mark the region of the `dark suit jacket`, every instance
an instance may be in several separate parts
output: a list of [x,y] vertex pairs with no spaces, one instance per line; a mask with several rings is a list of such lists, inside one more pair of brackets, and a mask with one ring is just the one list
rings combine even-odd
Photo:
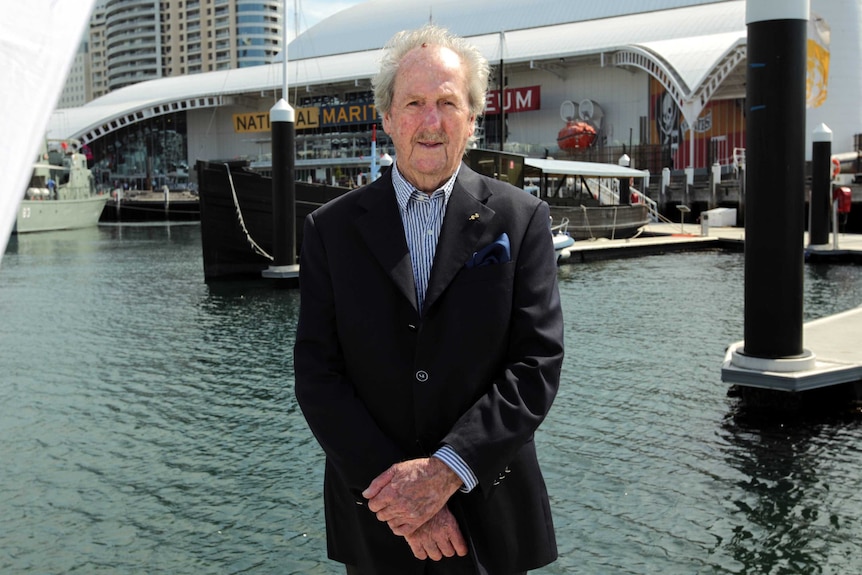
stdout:
[[[397,537],[369,511],[360,494],[376,476],[398,461],[428,456],[445,443],[453,447],[477,475],[480,485],[469,494],[457,493],[449,502],[481,571],[496,574],[528,570],[554,561],[557,551],[547,493],[536,456],[532,435],[547,413],[558,388],[563,352],[563,328],[547,204],[516,187],[479,175],[462,165],[447,207],[422,314],[417,309],[411,262],[390,173],[323,206],[306,219],[300,263],[301,309],[295,348],[295,393],[310,427],[326,454],[324,494],[329,557],[377,572],[411,573],[422,567],[402,537]],[[506,232],[511,240],[511,262],[466,268],[473,254]]]

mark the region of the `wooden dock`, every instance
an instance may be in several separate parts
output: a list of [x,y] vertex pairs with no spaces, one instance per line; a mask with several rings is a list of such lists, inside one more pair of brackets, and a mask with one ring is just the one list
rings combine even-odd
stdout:
[[[591,261],[697,250],[731,248],[722,244],[717,236],[704,236],[694,233],[695,226],[689,226],[681,232],[678,225],[674,231],[663,224],[650,224],[638,236],[624,239],[616,239],[600,238],[576,241],[568,250],[568,255],[559,262],[565,264],[583,263]],[[739,250],[742,250],[742,243],[738,242]]]
[[[568,251],[568,257],[559,261],[563,264],[573,264],[604,259],[610,259],[667,253],[712,249],[719,249],[740,252],[744,250],[744,228],[734,227],[717,227],[703,228],[698,224],[682,224],[654,223],[646,226],[638,236],[626,239],[609,239],[601,238],[586,240],[578,240]],[[806,249],[805,255],[806,261],[814,262],[862,264],[862,234],[842,234],[838,234],[838,248],[834,249],[832,243],[827,247],[815,250]],[[807,245],[808,239],[806,234],[803,245]]]

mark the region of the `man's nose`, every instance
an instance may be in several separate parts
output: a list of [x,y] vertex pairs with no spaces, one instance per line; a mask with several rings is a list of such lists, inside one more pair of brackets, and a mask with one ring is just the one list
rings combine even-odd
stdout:
[[441,113],[437,105],[429,105],[424,107],[423,114],[423,125],[428,126],[436,126],[440,124]]

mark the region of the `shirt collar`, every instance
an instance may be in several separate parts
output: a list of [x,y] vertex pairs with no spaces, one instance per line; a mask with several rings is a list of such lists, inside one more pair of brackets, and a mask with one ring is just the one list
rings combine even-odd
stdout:
[[[393,162],[392,169],[391,169],[393,185],[395,189],[397,203],[402,211],[406,211],[409,200],[414,192],[423,193],[410,183],[404,177],[397,168],[397,162]],[[432,196],[442,191],[444,196],[444,206],[448,203],[449,198],[454,187],[454,183],[460,170],[460,162],[454,173],[441,187],[436,190]]]

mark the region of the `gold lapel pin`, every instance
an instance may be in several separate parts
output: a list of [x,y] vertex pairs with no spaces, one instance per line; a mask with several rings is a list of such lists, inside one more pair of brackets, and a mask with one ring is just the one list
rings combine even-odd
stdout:
[[473,213],[473,214],[469,216],[468,220],[471,221],[475,221],[479,219],[479,214],[477,213]]

